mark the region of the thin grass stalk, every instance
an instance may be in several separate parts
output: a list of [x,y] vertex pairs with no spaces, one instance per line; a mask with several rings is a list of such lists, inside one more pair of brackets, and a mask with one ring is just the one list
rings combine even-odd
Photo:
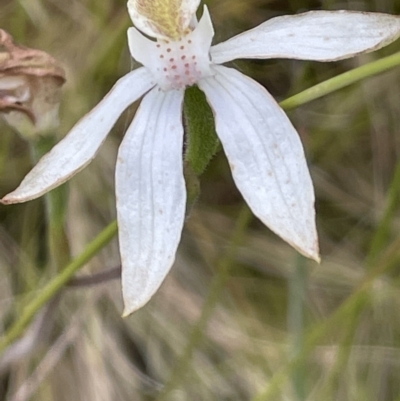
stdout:
[[371,268],[382,250],[386,244],[389,238],[393,218],[398,208],[400,199],[400,162],[398,162],[396,166],[392,181],[389,187],[386,204],[387,205],[379,224],[371,241],[365,264],[367,268]]
[[322,399],[337,399],[338,395],[334,393],[344,384],[342,376],[346,369],[351,353],[359,322],[365,305],[363,302],[359,304],[359,309],[355,308],[353,310],[353,315],[347,317],[346,324],[342,326],[346,330],[344,337],[339,346],[339,349],[336,356],[336,360],[333,366],[329,370],[329,376],[324,384],[325,389],[322,396]]
[[35,298],[30,301],[22,310],[22,312],[17,321],[13,324],[0,341],[0,354],[4,352],[5,348],[21,335],[38,311],[63,288],[80,268],[81,268],[100,251],[103,247],[107,245],[116,234],[117,230],[117,222],[113,221],[91,242],[87,245],[84,251],[70,263],[55,277],[44,287],[39,290]]
[[351,70],[320,83],[305,90],[285,100],[280,103],[281,107],[286,110],[292,109],[331,93],[347,86],[391,69],[400,65],[400,51],[394,54],[366,64]]
[[[288,310],[288,329],[290,342],[289,347],[289,355],[290,359],[295,359],[301,352],[304,346],[304,336],[305,334],[304,319],[306,304],[307,278],[307,265],[305,257],[297,253],[292,275],[289,279]],[[303,365],[299,365],[294,368],[292,374],[292,386],[296,401],[304,401],[306,397],[307,368]]]
[[[68,192],[67,183],[45,194],[44,197],[47,225],[47,233],[48,255],[51,273],[55,274],[70,261],[70,252],[68,239],[65,230],[66,218],[68,199]],[[54,137],[44,137],[30,143],[32,157],[34,164],[55,145]]]

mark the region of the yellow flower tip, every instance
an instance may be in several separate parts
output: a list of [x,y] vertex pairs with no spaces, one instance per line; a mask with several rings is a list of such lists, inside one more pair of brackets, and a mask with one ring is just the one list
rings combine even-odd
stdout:
[[316,244],[316,248],[315,251],[312,252],[307,255],[306,256],[312,260],[319,264],[321,264],[321,257],[319,251],[318,244]]
[[124,310],[121,316],[122,318],[126,318],[130,316],[130,315],[133,313],[127,310]]
[[126,318],[133,314],[135,312],[139,309],[141,308],[141,306],[139,307],[134,308],[126,306],[125,305],[123,312],[121,316],[122,318]]
[[317,263],[317,264],[321,264],[321,259],[320,254],[313,251],[314,252],[306,252],[303,250],[297,249],[298,252],[307,258]]
[[321,259],[320,255],[319,248],[318,240],[316,238],[315,241],[312,245],[311,247],[306,245],[299,246],[298,244],[288,241],[290,245],[294,247],[299,253],[307,258],[312,260],[319,264],[321,263]]
[[188,33],[188,29],[190,22],[196,11],[200,1],[198,0],[128,0],[128,9],[133,22],[138,29],[147,34],[153,37],[161,39],[179,40]]

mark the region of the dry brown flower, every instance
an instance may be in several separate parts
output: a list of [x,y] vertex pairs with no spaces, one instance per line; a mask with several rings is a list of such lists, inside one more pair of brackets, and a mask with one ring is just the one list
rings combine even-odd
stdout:
[[66,80],[64,70],[58,61],[44,51],[29,48],[15,43],[11,35],[0,28],[0,113],[9,124],[19,131],[22,135],[30,137],[50,130],[58,125],[58,110],[61,97],[61,87]]

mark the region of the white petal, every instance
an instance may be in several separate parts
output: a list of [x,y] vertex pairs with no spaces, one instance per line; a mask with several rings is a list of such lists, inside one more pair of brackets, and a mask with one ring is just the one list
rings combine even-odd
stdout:
[[346,11],[313,11],[291,16],[276,17],[255,28],[238,35],[227,41],[212,47],[211,52],[213,61],[218,64],[241,58],[282,58],[327,61],[332,61],[347,58],[360,53],[374,51],[397,39],[400,35],[400,17],[387,14]]
[[164,92],[156,88],[145,96],[135,117],[127,132],[119,150],[116,173],[117,210],[118,214],[119,238],[122,263],[122,288],[125,307],[124,316],[128,315],[148,302],[159,287],[173,264],[184,221],[186,194],[182,162],[183,140],[182,113],[183,91],[172,91]]
[[48,153],[43,157],[24,179],[18,188],[2,199],[3,204],[23,202],[36,198],[63,183],[87,165],[94,157],[110,130],[124,110],[146,92],[154,85],[150,73],[143,67],[127,74],[119,80],[101,102],[80,120],[65,137]]
[[207,78],[199,82],[199,86],[205,93],[215,115],[216,129],[230,164],[234,180],[246,201],[256,216],[273,231],[293,246],[301,253],[308,257],[319,260],[314,205],[314,193],[301,142],[296,131],[283,111],[265,89],[254,81],[235,70],[217,65],[215,78]]
[[140,30],[151,37],[162,39],[169,39],[176,40],[183,36],[186,30],[193,21],[197,9],[201,0],[129,0],[127,4],[129,13],[136,28]]

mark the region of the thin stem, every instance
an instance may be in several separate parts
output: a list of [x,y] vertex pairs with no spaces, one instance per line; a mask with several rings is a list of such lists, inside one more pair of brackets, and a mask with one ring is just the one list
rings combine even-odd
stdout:
[[20,336],[38,311],[64,287],[71,279],[76,272],[81,268],[106,245],[107,245],[117,232],[117,224],[115,220],[105,228],[93,241],[88,244],[83,252],[63,269],[60,273],[43,288],[38,293],[36,297],[29,302],[23,310],[17,321],[13,324],[0,341],[0,353],[2,353],[7,346]]
[[361,80],[386,71],[400,65],[400,52],[399,52],[392,55],[369,63],[339,75],[320,83],[297,94],[281,102],[280,105],[283,109],[287,110],[292,109],[340,89]]
[[[295,359],[300,354],[304,344],[304,316],[306,300],[307,274],[307,269],[306,260],[301,254],[296,255],[296,260],[293,273],[289,280],[289,290],[288,323],[288,327],[291,339],[290,354],[291,359]],[[306,369],[302,364],[294,368],[292,374],[292,383],[294,392],[297,400],[302,401],[306,399],[305,389]]]
[[89,275],[82,275],[84,276],[79,275],[78,277],[74,277],[66,284],[70,288],[79,288],[92,286],[102,284],[111,280],[119,279],[121,276],[121,265],[111,268]]
[[218,271],[214,277],[206,299],[204,303],[200,317],[194,326],[188,340],[188,342],[181,356],[177,362],[169,380],[157,399],[157,401],[164,401],[174,388],[181,382],[187,371],[194,351],[203,338],[208,322],[212,315],[221,293],[230,275],[230,271],[239,247],[243,240],[247,228],[253,216],[247,206],[244,206],[239,214],[234,231],[230,240],[230,245],[227,252],[217,263]]
[[[67,185],[63,185],[45,194],[44,198],[45,204],[47,224],[47,237],[49,262],[53,272],[57,272],[70,261],[70,255],[69,242],[65,230],[66,216],[68,200],[68,192]],[[55,144],[54,137],[44,137],[30,143],[31,147],[31,152],[34,163],[36,164],[42,156],[48,152]]]
[[54,316],[56,312],[60,296],[56,296],[47,303],[37,315],[27,331],[25,331],[24,336],[16,341],[6,349],[0,359],[0,375],[4,374],[8,369],[18,361],[25,359],[33,352],[35,351],[40,343],[44,343],[48,337],[54,325]]

